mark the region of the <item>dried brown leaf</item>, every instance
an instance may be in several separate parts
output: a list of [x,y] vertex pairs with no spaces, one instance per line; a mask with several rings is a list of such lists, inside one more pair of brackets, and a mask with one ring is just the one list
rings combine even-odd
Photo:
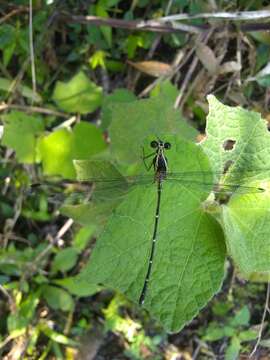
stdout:
[[219,62],[211,48],[206,45],[202,43],[197,43],[196,46],[196,53],[198,57],[203,65],[211,75],[213,75],[217,73],[219,66]]
[[241,64],[235,61],[228,61],[220,66],[219,73],[222,74],[233,72],[239,72],[241,69]]
[[138,70],[151,76],[158,77],[168,75],[170,74],[172,70],[172,66],[168,64],[156,61],[151,61],[133,62],[129,60],[126,62]]

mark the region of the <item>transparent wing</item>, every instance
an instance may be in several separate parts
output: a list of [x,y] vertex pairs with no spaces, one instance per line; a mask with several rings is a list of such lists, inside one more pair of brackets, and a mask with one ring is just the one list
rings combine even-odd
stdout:
[[[204,189],[210,191],[217,193],[233,193],[235,192],[244,194],[247,193],[260,193],[265,191],[262,187],[252,186],[241,185],[254,179],[254,173],[248,177],[244,177],[243,181],[233,182],[233,178],[228,178],[231,180],[227,183],[222,182],[226,180],[226,174],[222,173],[215,173],[214,175],[210,172],[186,172],[184,173],[172,173],[167,175],[167,181],[177,182],[185,186],[189,186],[190,188],[195,187],[204,190]],[[212,178],[219,178],[221,182],[216,182],[212,181]]]
[[[51,200],[56,203],[61,203],[63,200],[68,198],[69,203],[84,203],[92,199],[100,199],[113,200],[126,194],[129,190],[135,186],[140,186],[152,184],[155,185],[155,176],[152,174],[124,177],[110,178],[91,178],[86,182],[63,181],[59,183],[51,183],[47,182],[40,184],[33,184],[30,189],[32,193],[37,189],[46,188]],[[262,188],[242,185],[243,182],[257,178],[259,173],[258,171],[246,172],[243,180],[236,183],[229,183],[224,184],[212,181],[212,178],[226,179],[227,174],[219,173],[191,171],[192,172],[180,172],[168,173],[164,181],[172,182],[184,187],[187,186],[191,189],[194,188],[203,190],[212,191],[216,193],[229,194],[236,192],[241,194],[250,193],[260,193],[266,191]],[[243,173],[238,172],[237,178]]]
[[[231,193],[237,191],[239,193],[255,193],[264,191],[263,188],[243,185],[246,183],[259,178],[261,172],[255,171],[236,172],[228,177],[229,174],[208,172],[196,171],[167,173],[165,181],[171,182],[185,186],[191,186],[205,190],[224,193],[225,192]],[[154,184],[155,182],[155,175],[151,174],[146,174],[144,175],[125,177],[127,189],[132,186]],[[97,189],[102,191],[102,189],[112,190],[120,185],[123,186],[123,181],[118,178],[113,179],[90,179],[93,183],[97,184]],[[213,181],[213,179],[220,179],[220,181]],[[270,173],[269,178],[270,180]]]
[[60,181],[62,182],[54,183],[45,182],[43,183],[35,183],[30,186],[26,191],[26,195],[30,197],[34,197],[38,195],[45,194],[49,201],[49,202],[58,206],[62,205],[65,200],[69,204],[80,204],[88,202],[91,198],[93,192],[93,188],[91,184],[83,184],[79,182],[66,182]]
[[[258,170],[247,171],[249,170],[236,171],[225,173],[222,172],[200,171],[172,172],[168,172],[166,176],[166,181],[172,181],[187,182],[189,181],[195,184],[202,184],[206,183],[209,184],[226,183],[228,178],[231,184],[239,186],[252,180],[270,178],[270,169],[256,169]],[[96,177],[85,179],[85,181],[63,181],[55,182],[55,184],[63,183],[66,184],[73,184],[78,183],[83,184],[94,183],[100,185],[104,188],[113,188],[122,187],[126,185],[142,185],[154,183],[155,174],[151,173],[146,174],[130,176],[115,177],[117,178]],[[47,181],[41,182],[47,184],[52,183],[50,179]],[[215,182],[211,179],[218,179]]]
[[[195,184],[214,183],[212,184],[221,183],[229,183],[235,185],[241,185],[249,182],[253,180],[259,180],[268,178],[270,181],[270,169],[257,169],[255,170],[244,170],[238,171],[234,170],[231,172],[222,172],[202,171],[169,172],[167,173],[166,177],[166,181],[193,182]],[[126,176],[114,178],[106,178],[102,177],[98,178],[91,178],[87,179],[87,182],[92,182],[97,184],[101,183],[105,187],[116,187],[126,182],[129,184],[138,185],[143,185],[149,183],[154,182],[155,175],[152,173],[147,173],[147,174],[131,176]]]

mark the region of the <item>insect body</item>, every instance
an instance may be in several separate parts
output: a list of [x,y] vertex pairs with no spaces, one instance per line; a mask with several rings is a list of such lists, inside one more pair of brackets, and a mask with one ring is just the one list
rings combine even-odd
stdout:
[[157,234],[159,221],[162,186],[162,182],[166,177],[168,169],[168,161],[163,151],[171,148],[171,144],[167,142],[159,141],[153,141],[149,144],[152,148],[156,148],[156,152],[149,155],[143,157],[143,160],[151,156],[155,155],[151,164],[148,170],[153,166],[154,168],[155,174],[154,178],[157,184],[157,202],[155,215],[154,228],[151,249],[149,258],[147,271],[142,289],[139,300],[139,304],[143,305],[145,298],[149,281],[150,279],[153,262],[156,242],[157,240]]

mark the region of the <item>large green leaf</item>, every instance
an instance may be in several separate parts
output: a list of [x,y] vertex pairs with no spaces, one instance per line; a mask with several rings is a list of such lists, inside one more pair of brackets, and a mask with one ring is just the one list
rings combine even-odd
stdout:
[[108,201],[96,204],[95,202],[88,202],[84,204],[70,205],[72,204],[64,204],[61,208],[61,213],[67,216],[72,218],[76,221],[82,225],[92,225],[96,227],[95,234],[102,229],[113,210],[120,202],[116,200],[114,201]]
[[269,211],[270,207],[270,199],[269,192],[265,193],[238,195],[233,196],[228,204],[222,207],[222,219],[227,241],[228,250],[235,262],[241,273],[247,278],[255,272],[270,272],[270,215]]
[[152,134],[155,139],[158,136],[162,137],[162,134],[178,134],[187,139],[194,140],[196,136],[197,131],[189,125],[181,115],[178,110],[173,109],[173,101],[162,94],[153,98],[135,101],[127,103],[116,104],[111,107],[111,114],[112,120],[109,128],[109,132],[111,139],[111,147],[112,153],[118,162],[128,164],[139,161],[142,154],[142,144],[144,140],[148,135]]
[[[202,147],[209,157],[212,167],[221,174],[224,169],[231,161],[231,165],[225,176],[225,183],[233,182],[266,188],[266,192],[255,194],[235,194],[227,204],[223,206],[220,219],[224,228],[228,250],[238,268],[246,278],[252,277],[257,279],[256,272],[265,273],[270,271],[269,208],[269,190],[267,190],[270,177],[270,138],[266,122],[261,118],[260,114],[237,107],[231,107],[223,105],[213,96],[208,96],[210,108],[207,125],[206,140],[202,143]],[[229,139],[235,142],[232,149],[223,148]]]
[[170,101],[173,106],[174,104],[176,99],[179,93],[179,92],[178,88],[174,85],[172,84],[170,80],[165,80],[158,82],[154,88],[151,92],[151,97],[159,96],[164,98],[165,97]]
[[19,161],[26,163],[34,163],[36,156],[36,151],[37,137],[41,134],[44,129],[44,125],[40,116],[31,116],[25,113],[17,111],[13,111],[8,114],[4,115],[1,117],[4,122],[4,134],[2,140],[2,144],[11,148],[16,151],[16,155]]
[[112,115],[111,107],[115,104],[120,107],[122,106],[122,103],[126,103],[131,102],[136,100],[136,96],[131,92],[126,89],[122,88],[120,88],[115,90],[112,94],[107,95],[104,99],[102,105],[101,117],[102,121],[101,125],[102,129],[106,129],[109,125],[111,123]]
[[[270,159],[269,155],[270,149],[270,138],[266,121],[262,119],[259,113],[246,110],[240,107],[232,107],[224,105],[217,100],[213,95],[208,96],[209,106],[209,114],[207,118],[206,139],[201,145],[208,156],[212,167],[217,172],[222,173],[224,169],[230,162],[232,164],[228,173],[227,178],[235,181],[239,180],[248,182],[252,179],[267,179],[270,175]],[[223,148],[230,139],[235,142],[231,150]]]
[[61,109],[67,112],[78,112],[82,114],[95,111],[101,104],[102,100],[102,88],[98,87],[92,82],[89,79],[83,72],[80,72],[72,78],[69,82],[65,83],[58,81],[54,90],[53,99]]
[[72,204],[66,203],[61,208],[61,212],[67,216],[69,216],[83,225],[87,225],[92,224],[96,227],[95,231],[96,235],[104,225],[115,207],[121,202],[121,195],[125,194],[127,190],[127,181],[116,168],[114,165],[106,161],[100,160],[78,160],[73,162],[76,169],[77,179],[81,181],[90,181],[94,179],[97,180],[94,193],[91,198],[91,202]]
[[[198,312],[220,288],[224,274],[224,265],[225,249],[221,229],[218,223],[209,215],[204,212],[201,204],[211,189],[211,183],[207,189],[199,183],[205,175],[198,175],[197,184],[192,188],[188,183],[184,184],[164,180],[160,212],[160,221],[157,236],[156,250],[153,265],[153,269],[145,299],[144,306],[155,317],[170,331],[177,331],[193,318]],[[82,280],[104,285],[118,290],[126,294],[131,300],[138,303],[146,274],[153,235],[157,193],[156,185],[152,181],[147,185],[141,185],[132,189],[110,217],[104,231],[99,239],[88,264],[81,275]],[[166,136],[164,140],[171,142],[172,147],[167,153],[171,171],[209,170],[208,160],[199,147],[191,143],[179,139],[175,136]]]

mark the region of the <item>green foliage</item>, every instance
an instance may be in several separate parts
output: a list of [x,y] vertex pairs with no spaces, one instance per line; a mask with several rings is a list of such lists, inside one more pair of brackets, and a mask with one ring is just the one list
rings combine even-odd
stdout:
[[41,117],[34,117],[18,111],[13,111],[8,114],[1,117],[5,125],[4,134],[2,140],[2,144],[14,149],[19,162],[28,163],[42,162],[44,173],[48,175],[61,175],[66,178],[75,178],[75,172],[73,162],[74,159],[87,159],[96,154],[103,151],[106,147],[101,130],[91,124],[84,122],[77,123],[71,131],[65,128],[61,128],[54,131],[46,136],[44,132],[44,123]]
[[7,322],[9,332],[12,337],[16,337],[20,334],[26,333],[27,327],[30,324],[34,317],[36,308],[39,302],[39,298],[38,293],[32,293],[23,301],[19,304],[16,305],[20,305],[19,306],[18,310],[14,313],[9,315]]
[[102,88],[98,87],[92,82],[89,79],[82,71],[77,74],[71,80],[65,83],[58,81],[56,84],[53,95],[53,100],[57,103],[58,107],[67,112],[71,112],[72,113],[77,112],[83,114],[94,111],[101,105],[102,99]]
[[143,35],[129,35],[127,39],[126,45],[126,49],[127,53],[129,59],[133,59],[135,55],[137,48],[141,47],[145,47],[147,48],[145,41],[145,36]]
[[104,137],[100,129],[93,125],[82,121],[74,126],[73,131],[73,140],[72,145],[73,159],[78,159],[82,160],[84,159],[88,159],[94,155],[99,153],[106,149],[106,144],[104,140]]
[[16,111],[13,111],[1,117],[5,125],[5,129],[4,134],[2,140],[2,144],[9,147],[15,149],[18,161],[26,163],[34,163],[36,158],[36,151],[37,137],[41,134],[44,129],[44,126],[41,118],[28,115],[24,113]]
[[35,247],[36,248],[27,247],[21,250],[17,250],[14,244],[10,244],[10,246],[5,249],[0,249],[1,268],[1,272],[7,275],[22,276],[24,272],[27,272],[29,266],[34,260],[44,249],[45,244],[41,244]]
[[166,98],[173,103],[174,100],[176,100],[178,93],[177,88],[168,80],[161,82],[157,83],[157,84],[151,92],[151,97],[153,97],[158,96],[159,98],[164,97]]
[[81,277],[76,276],[72,277],[66,277],[62,279],[56,279],[52,282],[63,287],[68,290],[70,294],[75,295],[79,297],[90,296],[96,293],[100,290],[100,287],[99,287],[95,284],[90,283],[88,280],[83,281],[82,282]]
[[122,106],[121,103],[131,102],[136,100],[136,96],[131,92],[125,89],[116,89],[113,93],[105,97],[105,98],[102,105],[102,123],[101,125],[104,130],[107,129],[110,124],[112,120],[112,112],[111,107],[115,104],[116,104],[120,107]]
[[52,272],[55,273],[59,271],[63,272],[68,271],[73,268],[77,261],[78,253],[76,249],[72,247],[68,247],[57,253],[52,263]]
[[[242,343],[256,339],[258,335],[257,331],[250,329],[250,314],[249,310],[247,306],[243,306],[234,316],[227,316],[226,322],[223,327],[217,322],[211,322],[207,328],[205,334],[203,335],[203,339],[210,342],[215,341],[226,338],[230,338],[229,344],[226,350],[225,355],[225,360],[235,360],[239,358],[239,354],[242,347]],[[226,302],[223,306],[227,306]]]
[[16,31],[14,27],[8,24],[3,24],[0,28],[0,48],[3,52],[3,62],[5,66],[7,66],[10,60],[15,49],[16,43]]
[[[221,174],[229,160],[233,163],[227,176],[227,181],[239,181],[248,183],[255,179],[264,180],[269,174],[270,164],[270,160],[267,155],[270,147],[270,140],[265,121],[261,117],[258,113],[246,110],[240,107],[232,107],[224,105],[213,96],[209,96],[209,114],[207,118],[206,139],[201,145],[208,156],[213,170]],[[224,149],[224,143],[229,140],[235,141],[234,149],[228,150]],[[254,170],[260,170],[257,174]]]
[[[252,106],[264,113],[266,106],[265,88],[269,85],[269,34],[263,31],[245,34],[245,42],[229,30],[226,45],[233,50],[237,41],[242,61],[240,87],[238,71],[233,74],[218,73],[212,78],[199,62],[188,86],[183,87],[190,61],[186,62],[189,46],[186,35],[177,33],[164,34],[140,30],[132,32],[118,28],[80,24],[55,15],[61,12],[126,20],[155,19],[166,14],[210,12],[202,1],[139,1],[99,0],[90,6],[83,2],[33,1],[33,18],[34,60],[29,55],[29,2],[19,0],[12,3],[2,2],[0,32],[0,92],[3,129],[1,125],[0,199],[1,248],[0,253],[0,340],[0,358],[9,357],[13,351],[27,359],[76,359],[80,339],[105,318],[104,328],[117,336],[122,352],[113,356],[134,359],[158,359],[184,356],[182,349],[191,351],[201,323],[201,338],[228,360],[240,358],[240,353],[251,350],[248,342],[256,340],[257,332],[252,329],[264,301],[257,296],[264,286],[247,283],[240,290],[238,285],[229,296],[235,301],[215,302],[211,317],[209,308],[183,333],[170,337],[149,318],[149,313],[170,331],[176,331],[189,322],[220,288],[224,274],[225,247],[241,276],[252,281],[266,282],[270,279],[269,238],[269,136],[266,125],[257,113],[225,106],[211,96],[206,140],[200,144],[192,144],[199,133],[185,121],[203,131],[207,106],[204,96],[210,90],[229,103]],[[144,311],[136,306],[145,276],[152,236],[156,201],[156,185],[149,180],[142,163],[142,145],[146,154],[150,154],[149,141],[158,136],[172,141],[172,149],[166,153],[170,171],[210,170],[205,176],[197,175],[181,185],[170,181],[164,182],[158,243]],[[149,77],[129,68],[126,58],[136,61],[153,60],[169,63],[178,60],[181,70],[169,81],[161,78],[151,83]],[[246,194],[240,189],[231,194],[213,196],[212,177],[218,185],[238,184],[264,188],[266,192]],[[47,182],[49,177],[84,180],[98,179],[87,195],[77,193],[85,184],[78,186],[65,182],[64,189],[54,182],[53,188],[58,194],[51,193]],[[247,3],[242,0],[227,4],[226,11],[257,10],[263,6],[263,0]],[[60,212],[72,217],[77,222],[70,227],[71,222],[60,215],[56,203],[76,188],[73,199],[80,199],[76,206],[66,202]],[[207,44],[215,53],[221,47],[214,31]],[[130,186],[133,174],[142,174],[146,184]],[[183,114],[172,108],[181,88]],[[46,186],[25,191],[26,184],[44,181]],[[149,99],[137,100],[136,95],[144,93],[152,87]],[[106,287],[123,293],[131,299],[131,304],[117,292],[101,291]],[[232,51],[227,52],[222,65],[235,59]],[[236,141],[232,149],[224,149],[225,140]],[[206,19],[195,19],[187,23],[206,25]],[[265,327],[265,340],[260,344],[269,348],[268,331]],[[103,185],[107,178],[114,178],[114,184]],[[233,162],[228,171],[222,174],[229,162]],[[106,346],[105,330],[100,336]],[[204,331],[209,316],[213,320]],[[201,179],[209,185],[201,187]],[[60,115],[56,108],[66,112]],[[174,341],[177,347],[169,349]],[[224,4],[218,2],[221,11]],[[32,73],[35,64],[35,80]]]
[[151,352],[155,359],[162,359],[158,356],[159,350],[157,346],[159,342],[155,343],[155,339],[150,337],[146,335],[144,331],[141,327],[139,323],[133,320],[128,316],[123,316],[120,311],[121,306],[127,305],[122,297],[116,295],[111,301],[108,306],[104,309],[105,323],[106,329],[115,332],[122,334],[126,340],[130,343],[130,347],[125,351],[125,355],[134,360],[141,359],[141,349],[144,348]]
[[223,208],[222,214],[222,218],[227,239],[228,250],[244,277],[249,278],[254,273],[263,273],[265,277],[270,272],[269,261],[269,253],[268,251],[270,244],[268,233],[269,215],[268,211],[270,202],[269,194],[261,193],[263,194],[251,194],[244,196],[237,196],[233,197],[227,207]]
[[[127,181],[125,179],[114,165],[107,161],[101,160],[82,160],[74,162],[78,180],[82,181],[86,181],[90,179],[99,179],[100,185],[97,183],[91,202],[74,205],[65,204],[61,209],[62,213],[75,219],[81,224],[86,226],[95,225],[95,233],[100,231],[114,208],[118,205],[121,200],[121,195],[125,194],[127,190]],[[105,181],[109,179],[114,179],[117,186],[114,190],[111,186],[105,187],[101,180]]]
[[46,136],[40,137],[38,145],[38,151],[43,165],[44,173],[48,175],[60,175],[66,178],[75,178],[75,171],[73,163],[73,159],[86,159],[104,150],[106,146],[102,136],[102,132],[93,125],[85,122],[80,122],[74,126],[73,131],[63,128],[59,129]]
[[73,299],[72,298],[68,292],[63,289],[50,285],[44,285],[42,288],[42,295],[47,302],[50,307],[56,310],[69,311],[73,309],[74,305]]
[[71,339],[70,339],[62,334],[57,332],[50,328],[49,324],[43,323],[41,323],[39,327],[41,332],[45,334],[47,337],[51,339],[57,343],[73,346],[78,346],[79,344],[73,340]]
[[[25,85],[21,84],[19,84],[16,90],[17,91],[24,97],[32,101],[39,102],[43,101],[42,100],[41,96],[36,92],[35,92],[29,87]],[[0,90],[1,90],[6,93],[14,92],[13,86],[13,82],[11,80],[4,78],[0,77]]]
[[[83,283],[77,281],[76,276],[59,279],[52,279],[56,271],[67,271],[75,265],[78,251],[71,247],[62,250],[58,250],[52,262],[50,274],[51,279],[41,274],[34,276],[30,276],[36,271],[42,271],[46,266],[49,256],[48,249],[44,248],[44,243],[33,249],[28,247],[22,251],[10,245],[6,250],[2,249],[0,255],[0,271],[7,275],[2,277],[2,285],[11,293],[14,298],[13,312],[6,318],[10,339],[15,339],[26,335],[29,331],[31,334],[31,339],[27,347],[27,354],[30,355],[34,353],[38,342],[43,335],[45,335],[54,342],[74,347],[78,345],[77,342],[58,332],[52,328],[52,322],[39,318],[37,307],[45,301],[48,307],[57,311],[71,312],[74,308],[74,301],[71,295],[82,296],[88,296],[94,294],[99,290],[97,286],[89,284],[89,282]],[[11,276],[21,277],[21,281],[11,281]],[[2,317],[1,326],[4,319]]]
[[[60,174],[67,178],[75,178],[75,173],[74,168],[72,162],[72,133],[67,130],[63,128],[53,132],[47,136],[41,138],[38,145],[38,149],[43,166],[45,174],[52,175],[56,174],[56,175]],[[59,168],[59,164],[61,164],[61,171]]]
[[[109,47],[113,46],[112,45],[112,28],[108,26],[101,26],[100,29]],[[95,7],[96,15],[102,17],[106,18],[109,17],[108,13],[103,5],[104,1],[99,1]]]
[[[249,155],[253,156],[254,141],[251,145],[245,142],[242,131],[230,127],[230,121],[239,122],[251,116],[251,121],[240,126],[253,126],[257,115],[250,114],[243,110],[226,107],[211,98],[207,129],[208,137],[199,147],[174,135],[164,135],[169,128],[171,132],[180,132],[185,138],[194,138],[196,131],[183,122],[179,125],[178,114],[171,109],[174,91],[164,91],[162,86],[158,95],[148,100],[134,100],[127,94],[119,92],[107,100],[102,115],[111,123],[108,129],[112,142],[109,153],[104,154],[108,160],[83,160],[102,153],[105,147],[101,132],[92,125],[82,122],[74,126],[72,132],[62,128],[45,137],[40,137],[38,148],[45,172],[49,174],[61,174],[67,177],[75,177],[73,158],[81,158],[75,162],[77,178],[84,181],[91,179],[114,179],[119,192],[114,192],[97,183],[92,202],[75,206],[64,205],[63,212],[72,216],[81,223],[91,227],[91,231],[101,235],[89,262],[78,278],[55,279],[54,283],[63,286],[76,296],[86,296],[97,291],[97,284],[117,289],[138,303],[144,280],[151,243],[151,230],[155,211],[156,187],[151,185],[139,186],[128,193],[128,185],[121,173],[125,167],[130,172],[144,171],[138,155],[142,146],[148,155],[150,151],[149,141],[157,136],[172,143],[172,148],[167,154],[171,172],[198,171],[195,184],[188,190],[186,184],[165,182],[163,187],[164,199],[161,205],[161,213],[159,237],[149,288],[144,307],[170,331],[177,331],[195,316],[198,312],[220,288],[224,275],[224,261],[225,251],[221,226],[225,233],[229,251],[241,271],[246,275],[260,271],[269,271],[267,251],[262,252],[265,239],[258,233],[258,239],[251,233],[245,233],[245,222],[256,224],[267,216],[268,200],[264,193],[252,194],[235,194],[227,204],[218,208],[214,214],[220,222],[220,226],[201,206],[211,190],[211,165],[222,174],[222,170],[228,161],[234,162],[222,182],[230,184],[232,178],[244,182],[253,180],[252,185],[259,186],[257,180],[265,179],[266,174],[255,172],[256,158],[249,162],[248,173],[244,165],[245,154],[242,148],[250,146]],[[42,289],[42,295],[52,308],[70,311],[74,304],[67,291],[46,283]],[[77,264],[78,250],[72,246],[56,253],[51,268],[52,274],[71,270]],[[221,133],[215,133],[215,127],[221,113],[226,116],[228,111],[228,127]],[[229,151],[221,148],[227,139],[236,141],[235,148]],[[248,244],[262,240],[262,246],[254,250]],[[264,131],[258,118],[256,131]],[[78,283],[91,285],[82,290],[80,286],[72,285]],[[254,212],[259,201],[261,205],[254,218]],[[109,158],[116,159],[116,167],[110,163]],[[208,188],[199,186],[205,181],[209,184]],[[217,182],[222,179],[214,172]],[[139,124],[144,118],[144,128]],[[171,211],[178,215],[172,218]],[[239,242],[242,230],[243,241]],[[250,171],[257,176],[250,177]],[[119,107],[119,99],[124,100]],[[209,179],[204,177],[209,171]],[[247,243],[245,251],[242,246]]]
[[[170,331],[177,331],[198,312],[220,287],[223,279],[224,257],[224,248],[220,227],[199,207],[212,189],[200,188],[200,177],[197,173],[195,182],[187,194],[185,185],[164,183],[164,202],[161,206],[160,228],[167,231],[160,231],[152,276],[149,285],[149,294],[144,305]],[[109,200],[106,213],[107,217],[114,206],[115,211],[108,221],[88,264],[82,273],[82,281],[88,280],[116,289],[128,295],[134,302],[138,302],[144,279],[151,243],[151,233],[144,229],[151,229],[155,207],[156,188],[150,184],[133,189],[123,200],[111,202],[112,198],[111,189],[102,189],[103,201]],[[226,107],[211,98],[208,128],[208,137],[201,146],[208,156],[213,168],[219,172],[213,173],[217,181],[230,184],[233,178],[242,183],[261,178],[267,179],[262,169],[259,173],[255,160],[249,163],[248,172],[245,171],[242,158],[245,158],[243,131],[239,132],[236,127],[230,127],[230,120],[234,118],[234,123],[253,115],[239,109]],[[227,239],[230,251],[231,242],[235,241],[235,248],[239,247],[239,253],[229,251],[235,262],[243,273],[243,266],[249,266],[249,272],[267,271],[269,262],[268,253],[263,247],[264,238],[259,234],[262,246],[243,251],[243,241],[260,241],[251,234],[245,234],[246,224],[252,224],[249,214],[254,217],[254,211],[259,201],[265,203],[253,220],[254,226],[261,219],[265,223],[263,215],[267,216],[268,201],[265,192],[247,195],[237,191],[227,204],[216,208],[214,215],[219,220]],[[149,110],[148,120],[154,122],[155,115],[149,112],[160,107],[161,97],[156,97],[151,100],[136,101],[136,112],[131,110],[132,102],[122,104],[122,110],[129,113],[130,126],[124,127],[120,120],[125,118],[113,106],[111,123],[109,130],[112,140],[112,154],[118,161],[135,162],[138,158],[139,148],[143,145],[147,156],[149,142],[155,135],[150,136],[143,144],[135,141],[140,137],[138,119]],[[211,169],[201,149],[179,138],[160,134],[161,138],[172,143],[173,147],[167,155],[169,161],[170,171],[210,171]],[[125,187],[125,181],[109,163],[91,160],[75,162],[79,180],[110,178],[117,179],[116,185]],[[94,211],[100,206],[91,204],[70,208],[67,212],[83,223],[94,223],[96,215]],[[215,135],[216,107],[228,120],[228,129]],[[228,151],[222,148],[226,140],[236,140],[235,149]],[[231,233],[233,217],[229,218],[227,214],[235,214],[235,222],[242,218],[237,227],[238,233]],[[233,165],[223,177],[223,170],[228,161],[234,161]],[[179,265],[179,277],[173,277],[169,270],[171,266],[175,274]],[[249,206],[239,207],[238,203],[249,199]],[[211,188],[211,179],[201,178],[202,182],[208,182]],[[172,253],[181,254],[173,262]],[[253,156],[254,147],[250,147],[249,156]],[[243,240],[239,242],[241,228],[243,232]],[[179,216],[171,219],[171,211]],[[258,267],[258,263],[265,264],[263,270]],[[199,248],[202,252],[200,256],[195,256],[194,250],[198,255]],[[262,127],[260,118],[256,129]],[[260,184],[252,182],[246,184],[258,186]],[[188,294],[183,302],[182,293]],[[194,228],[199,230],[194,237]],[[125,136],[118,133],[123,129]],[[169,102],[165,97],[163,105]],[[250,125],[247,121],[242,127]],[[98,191],[95,196],[100,199]],[[165,120],[171,119],[169,114]],[[164,123],[164,127],[172,125]],[[192,273],[192,279],[187,278]],[[196,303],[191,302],[196,297]],[[105,209],[103,202],[101,209]],[[250,124],[255,124],[253,119]],[[85,215],[87,208],[87,219]]]
[[100,233],[113,210],[119,203],[119,200],[114,201],[106,202],[99,204],[92,202],[84,204],[73,205],[65,204],[61,207],[61,213],[72,218],[80,224],[87,226],[95,226],[95,235]]
[[80,251],[84,250],[89,242],[94,233],[95,229],[95,226],[91,225],[87,225],[89,226],[81,227],[79,230],[75,235],[73,243],[74,248],[79,252]]
[[[221,174],[227,163],[232,163],[223,182],[228,183],[232,182],[258,186],[265,188],[269,177],[270,161],[267,155],[270,149],[270,140],[265,121],[261,119],[260,115],[254,112],[250,112],[239,107],[233,108],[223,105],[212,96],[209,97],[210,109],[207,125],[207,137],[202,146],[207,154],[213,168]],[[219,218],[222,223],[226,238],[226,242],[229,252],[238,268],[247,279],[253,272],[269,272],[269,240],[268,231],[269,215],[267,210],[269,206],[269,195],[268,191],[257,194],[236,194],[232,197],[227,205],[222,207]],[[236,141],[232,150],[224,150],[223,145],[229,140]]]
[[106,56],[106,52],[105,52],[101,50],[100,51],[96,51],[91,57],[89,60],[89,62],[90,66],[94,69],[98,67],[99,66],[103,68],[105,68],[106,67],[105,62]]

